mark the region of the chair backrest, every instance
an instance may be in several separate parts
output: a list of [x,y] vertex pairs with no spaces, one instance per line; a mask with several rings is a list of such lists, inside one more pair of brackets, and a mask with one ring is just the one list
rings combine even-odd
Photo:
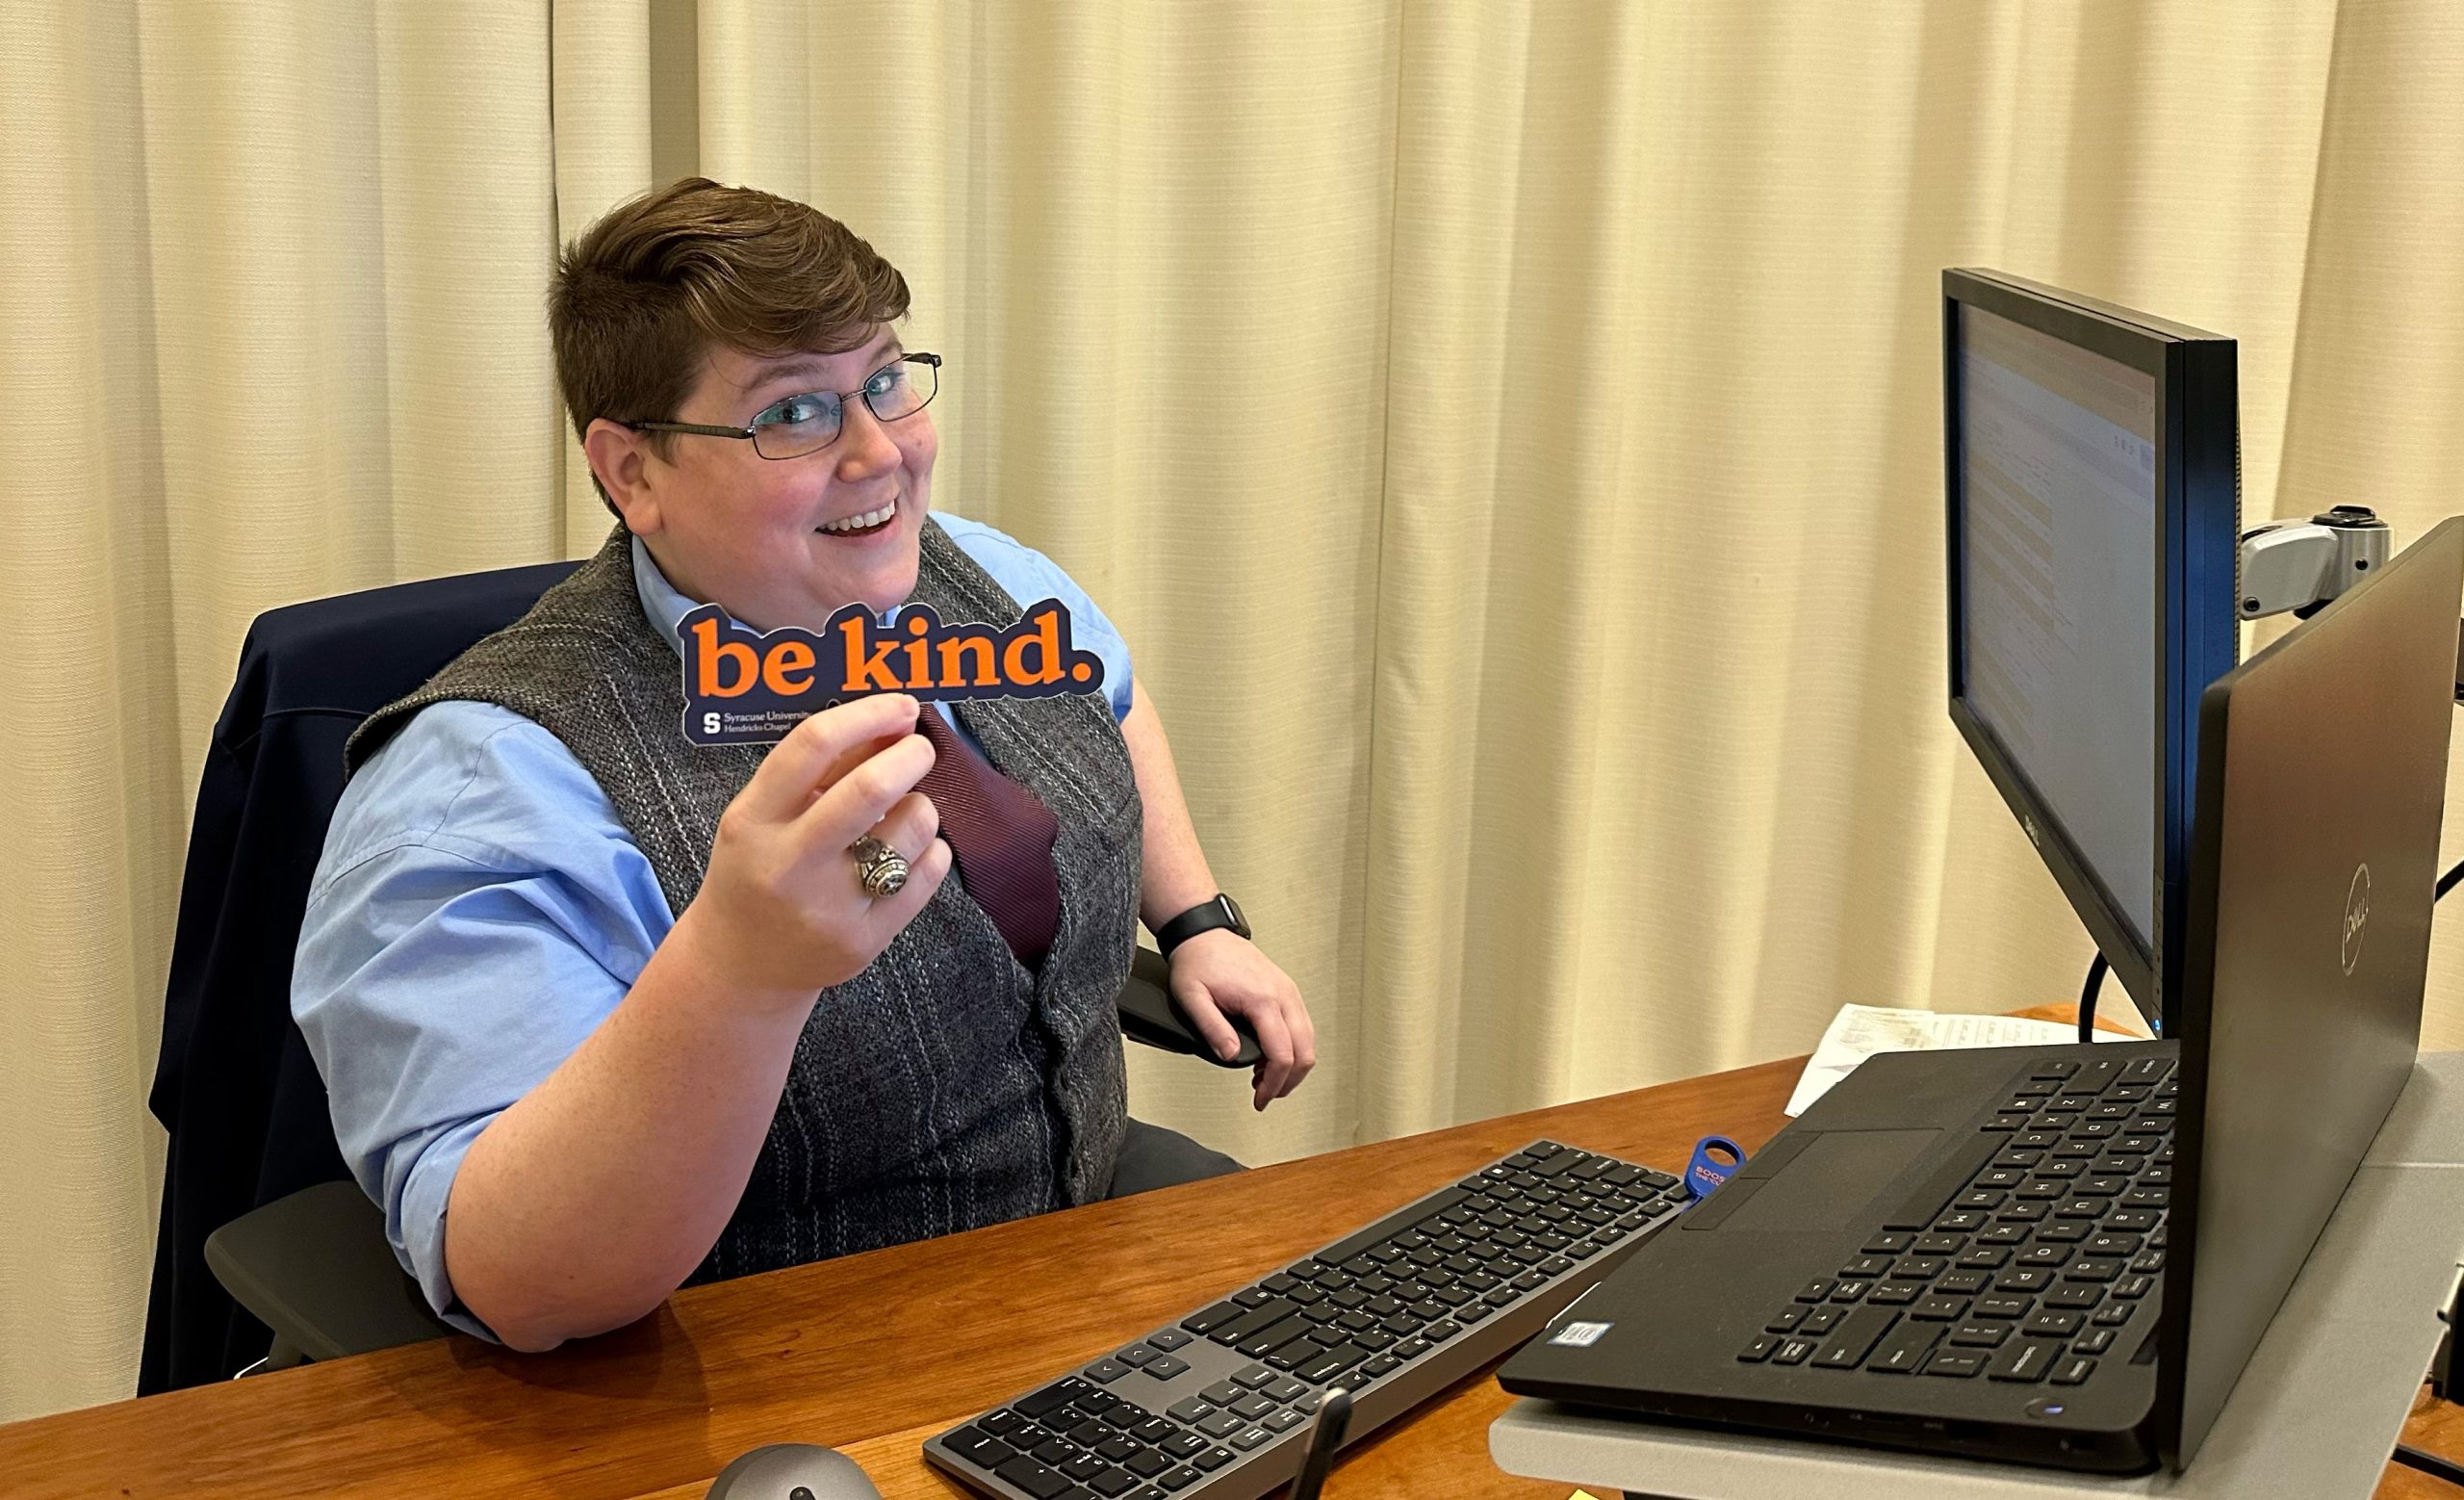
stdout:
[[170,1135],[139,1390],[140,1395],[226,1377],[264,1353],[269,1332],[224,1294],[202,1258],[205,1237],[230,1220],[303,1187],[348,1176],[334,1142],[325,1091],[289,1011],[289,983],[306,893],[344,779],[343,743],[369,712],[410,692],[483,636],[513,622],[576,564],[554,563],[425,581],[292,606],[260,615],[247,635],[234,686],[210,742],[188,849],[151,1108]]

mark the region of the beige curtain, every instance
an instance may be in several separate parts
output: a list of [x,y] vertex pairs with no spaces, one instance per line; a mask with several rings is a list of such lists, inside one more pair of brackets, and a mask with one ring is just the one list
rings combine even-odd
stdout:
[[[1314,1003],[1325,1060],[1309,1088],[1259,1117],[1230,1080],[1194,1062],[1137,1057],[1133,1107],[1257,1162],[1803,1050],[1842,1000],[1993,1010],[2070,997],[2089,944],[1942,713],[1938,271],[1989,265],[2209,326],[2240,339],[2246,517],[2371,503],[2409,539],[2464,498],[2464,21],[2441,0],[2026,4],[915,5],[746,0],[563,0],[526,7],[271,4],[229,9],[39,0],[0,10],[0,395],[13,452],[0,473],[1,764],[11,793],[0,934],[0,1419],[126,1393],[142,1312],[161,1141],[144,1110],[192,786],[247,620],[295,598],[582,551],[605,527],[555,409],[539,297],[554,246],[622,195],[691,169],[808,198],[873,239],[917,290],[911,343],[949,355],[940,499],[1052,553],[1121,623],[1171,733],[1209,856]],[[2426,1043],[2464,1047],[2457,940],[2440,937]]]

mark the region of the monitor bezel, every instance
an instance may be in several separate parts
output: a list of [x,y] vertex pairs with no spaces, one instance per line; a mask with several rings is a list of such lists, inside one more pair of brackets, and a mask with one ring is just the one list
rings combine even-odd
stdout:
[[[2185,930],[2201,697],[2207,685],[2232,667],[2238,655],[2238,426],[2235,344],[2211,333],[1994,271],[1951,268],[1942,274],[1948,660],[1951,717],[2143,1016],[2161,1032],[2177,1021],[2181,955],[2165,935]],[[2069,833],[1968,704],[1965,687],[1959,319],[1962,306],[1973,306],[2149,375],[2157,386],[2153,428],[2159,487],[2151,546],[2158,662],[2155,677],[2155,903],[2148,939],[2143,944]]]

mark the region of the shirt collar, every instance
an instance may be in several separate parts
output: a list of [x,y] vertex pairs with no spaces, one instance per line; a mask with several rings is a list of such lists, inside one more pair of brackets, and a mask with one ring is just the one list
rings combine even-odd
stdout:
[[638,597],[646,617],[654,630],[681,659],[682,643],[678,632],[679,623],[696,605],[674,587],[655,564],[642,539],[637,535],[630,538],[632,571]]

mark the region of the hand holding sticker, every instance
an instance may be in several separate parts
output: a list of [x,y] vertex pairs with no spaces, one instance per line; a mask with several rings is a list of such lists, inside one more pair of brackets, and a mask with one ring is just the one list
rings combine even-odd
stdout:
[[[938,813],[914,787],[935,763],[932,745],[913,732],[919,706],[910,697],[882,695],[826,710],[801,722],[771,751],[722,815],[704,883],[676,924],[698,964],[749,1000],[808,1005],[816,993],[861,972],[932,898],[951,866],[951,850],[938,836]],[[868,894],[851,845],[865,836],[880,841],[911,862],[908,877],[894,894]]]

